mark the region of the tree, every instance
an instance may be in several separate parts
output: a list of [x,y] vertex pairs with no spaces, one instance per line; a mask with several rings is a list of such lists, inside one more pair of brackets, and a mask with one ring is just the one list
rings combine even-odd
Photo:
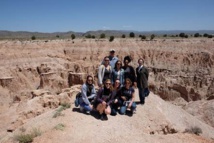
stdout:
[[89,34],[84,37],[88,38],[92,38],[91,34]]
[[132,32],[129,34],[130,38],[134,38],[135,36],[136,35]]
[[208,38],[213,38],[213,35],[208,35]]
[[126,38],[125,33],[124,35],[123,33],[122,38]]
[[114,36],[110,36],[109,42],[110,41],[111,43],[114,39]]
[[144,36],[143,34],[141,37],[141,40],[145,40],[146,38],[145,34]]
[[201,35],[199,33],[195,33],[194,36],[195,37],[199,37]]
[[103,32],[100,36],[100,38],[105,38],[105,34]]
[[93,39],[95,39],[95,36],[93,35],[90,37]]
[[57,38],[59,38],[59,35],[56,35]]
[[208,37],[208,34],[206,32],[204,35],[203,33],[203,37]]
[[163,37],[167,37],[167,34],[164,34]]
[[75,35],[73,34],[71,34],[71,38],[72,40],[75,39]]
[[185,37],[185,33],[180,33],[179,36],[180,37],[184,38]]
[[183,36],[186,38],[188,38],[188,35]]
[[31,39],[34,40],[37,38],[34,36],[32,36]]
[[140,39],[142,36],[143,35],[139,35]]
[[150,38],[150,40],[152,40],[156,37],[155,36],[153,33]]

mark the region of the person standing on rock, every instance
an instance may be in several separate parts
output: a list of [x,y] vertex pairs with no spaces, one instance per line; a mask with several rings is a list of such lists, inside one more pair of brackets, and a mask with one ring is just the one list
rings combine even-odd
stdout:
[[95,103],[98,104],[94,106],[98,106],[96,108],[100,115],[100,119],[103,120],[107,120],[107,118],[108,120],[107,115],[111,113],[111,110],[110,105],[112,101],[112,86],[111,81],[110,79],[106,79],[105,82],[104,87],[100,89],[99,90],[97,94],[97,97]]
[[114,84],[117,79],[119,80],[121,85],[123,86],[124,82],[124,70],[122,68],[122,63],[119,59],[115,64],[115,67],[112,72],[112,84]]
[[118,59],[115,55],[115,50],[113,49],[111,49],[109,53],[109,57],[108,55],[110,61],[110,65],[112,68],[113,70],[115,66],[115,64],[118,60]]
[[80,102],[80,111],[87,111],[85,112],[90,113],[91,110],[92,112],[93,107],[92,102],[95,98],[96,96],[96,92],[95,88],[93,84],[93,77],[90,75],[88,75],[86,81],[87,82],[82,85],[81,93]]
[[118,102],[120,106],[120,114],[122,115],[126,113],[127,108],[129,108],[131,112],[132,115],[135,112],[136,108],[136,103],[134,102],[135,96],[135,91],[133,87],[131,86],[132,84],[131,80],[127,78],[126,80],[125,78],[125,84],[121,89],[119,93],[119,100]]
[[130,65],[129,64],[131,61],[131,57],[130,56],[126,56],[125,55],[124,59],[123,63],[124,61],[124,66],[122,67],[124,70],[124,79],[129,78],[132,82],[132,83],[136,88],[137,83],[136,85],[136,76],[134,68]]
[[141,57],[138,61],[139,66],[136,68],[137,80],[137,85],[139,92],[140,104],[144,104],[145,102],[145,96],[148,96],[149,92],[148,87],[148,78],[149,74],[148,70],[144,65],[144,61]]
[[104,58],[104,63],[99,66],[98,71],[98,86],[101,87],[103,86],[103,82],[104,84],[106,79],[111,79],[112,69],[110,65],[109,66],[110,61],[108,56]]

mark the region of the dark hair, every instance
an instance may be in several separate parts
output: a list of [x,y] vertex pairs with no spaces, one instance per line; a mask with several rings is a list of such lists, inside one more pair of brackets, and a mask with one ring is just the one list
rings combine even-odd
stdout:
[[122,67],[122,63],[119,59],[115,64],[114,69],[116,70],[117,69],[116,66],[118,63],[119,61],[121,64],[121,69]]
[[124,64],[127,59],[129,63],[131,62],[132,58],[129,56],[125,56],[124,59]]
[[90,75],[89,74],[86,78],[86,84],[89,78],[92,78],[92,83],[93,81],[93,77]]

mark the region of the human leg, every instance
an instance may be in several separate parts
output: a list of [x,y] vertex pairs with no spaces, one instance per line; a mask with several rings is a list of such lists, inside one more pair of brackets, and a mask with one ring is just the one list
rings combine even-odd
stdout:
[[139,92],[140,103],[143,104],[144,104],[145,100],[144,89],[142,88],[138,88]]
[[125,114],[127,107],[124,105],[120,107],[120,114],[123,115]]

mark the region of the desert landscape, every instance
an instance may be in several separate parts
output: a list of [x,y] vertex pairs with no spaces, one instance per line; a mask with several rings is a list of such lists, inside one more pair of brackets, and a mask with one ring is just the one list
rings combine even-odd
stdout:
[[[33,139],[33,143],[56,143],[63,142],[67,143],[72,142],[79,143],[86,142],[90,143],[95,142],[124,142],[141,143],[139,142],[170,143],[174,142],[183,143],[210,143],[214,142],[214,42],[213,38],[178,38],[155,38],[155,40],[142,40],[139,38],[116,38],[111,42],[107,39],[89,39],[85,38],[45,40],[0,40],[0,130],[0,142],[5,143],[14,143],[19,142],[17,136],[30,134],[35,131],[38,135]],[[145,105],[138,105],[136,114],[132,116],[125,115],[109,116],[108,121],[102,121],[97,119],[96,115],[87,115],[82,113],[74,105],[75,96],[80,90],[82,84],[88,74],[93,75],[97,86],[97,77],[98,67],[105,56],[107,56],[111,48],[115,49],[117,57],[121,60],[129,54],[133,59],[131,65],[137,68],[137,61],[141,56],[145,61],[145,65],[149,70],[149,88],[151,91],[150,95],[146,98]],[[138,96],[138,90],[136,89],[136,101],[139,101]]]

